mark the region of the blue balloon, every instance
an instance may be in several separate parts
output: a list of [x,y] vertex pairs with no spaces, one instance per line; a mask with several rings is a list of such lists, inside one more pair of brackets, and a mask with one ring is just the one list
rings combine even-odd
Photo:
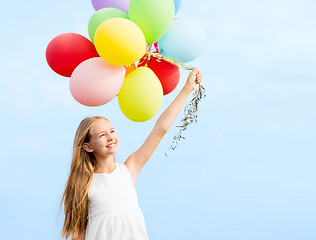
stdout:
[[175,13],[176,15],[179,10],[181,4],[181,0],[174,0],[175,9]]
[[205,33],[202,27],[196,21],[189,19],[182,18],[180,19],[174,20],[171,26],[166,34],[158,41],[158,45],[159,51],[162,55],[179,61],[185,63],[197,58],[202,51],[206,43],[206,38]]

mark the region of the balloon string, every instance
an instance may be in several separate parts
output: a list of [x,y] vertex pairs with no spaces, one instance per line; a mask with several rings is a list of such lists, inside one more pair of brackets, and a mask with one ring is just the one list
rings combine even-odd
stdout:
[[139,61],[138,65],[143,64],[145,62],[144,66],[147,67],[148,63],[148,62],[150,59],[150,58],[149,54],[153,44],[150,44],[147,48],[146,54],[144,58],[143,58]]
[[[180,126],[175,126],[180,128],[179,132],[173,137],[173,142],[169,148],[167,149],[170,149],[175,150],[178,144],[178,142],[182,139],[186,139],[182,136],[182,132],[187,129],[188,126],[192,123],[196,123],[198,115],[197,116],[198,107],[202,100],[202,99],[206,97],[205,90],[205,88],[200,84],[198,84],[191,100],[184,110],[184,117],[181,121],[183,124]],[[194,68],[186,64],[174,59],[167,57],[164,56],[159,53],[156,53],[149,51],[151,49],[149,48],[144,59],[145,62],[146,60],[146,66],[148,62],[153,56],[158,61],[164,60],[172,64],[184,69],[189,70],[193,70]],[[169,156],[166,154],[165,152],[165,156]]]
[[157,58],[159,61],[164,60],[170,63],[186,70],[193,70],[194,68],[190,66],[189,66],[186,64],[179,61],[178,60],[167,57],[164,56],[159,53],[155,53],[153,52],[147,51],[146,55],[147,55],[146,57],[148,58],[153,57]]
[[153,44],[149,44],[147,50],[148,53],[151,49]]

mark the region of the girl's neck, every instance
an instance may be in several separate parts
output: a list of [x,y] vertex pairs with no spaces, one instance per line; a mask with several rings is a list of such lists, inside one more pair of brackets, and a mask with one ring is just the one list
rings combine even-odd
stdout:
[[104,158],[96,158],[97,164],[96,168],[94,172],[97,173],[111,173],[116,167],[115,161],[114,154]]

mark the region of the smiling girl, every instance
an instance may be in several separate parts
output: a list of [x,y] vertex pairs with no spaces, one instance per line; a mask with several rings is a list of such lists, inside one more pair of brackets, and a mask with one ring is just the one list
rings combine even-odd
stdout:
[[74,240],[146,240],[148,237],[144,217],[137,201],[137,194],[135,189],[137,176],[142,168],[151,156],[161,140],[176,118],[190,94],[202,80],[201,71],[197,68],[191,71],[185,84],[175,99],[161,115],[158,119],[153,129],[141,147],[129,156],[123,164],[119,164],[115,162],[115,153],[118,151],[119,141],[114,129],[108,119],[100,116],[88,117],[82,120],[76,132],[74,142],[72,159],[69,177],[67,181],[61,203],[64,207],[65,218],[63,227],[61,237],[67,239],[70,237]]

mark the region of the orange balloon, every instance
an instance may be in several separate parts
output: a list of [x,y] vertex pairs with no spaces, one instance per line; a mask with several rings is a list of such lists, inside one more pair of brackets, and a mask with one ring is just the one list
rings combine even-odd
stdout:
[[126,71],[125,76],[125,77],[132,72],[132,71],[136,69],[136,67],[135,63],[131,63],[133,64],[127,65],[124,66]]

